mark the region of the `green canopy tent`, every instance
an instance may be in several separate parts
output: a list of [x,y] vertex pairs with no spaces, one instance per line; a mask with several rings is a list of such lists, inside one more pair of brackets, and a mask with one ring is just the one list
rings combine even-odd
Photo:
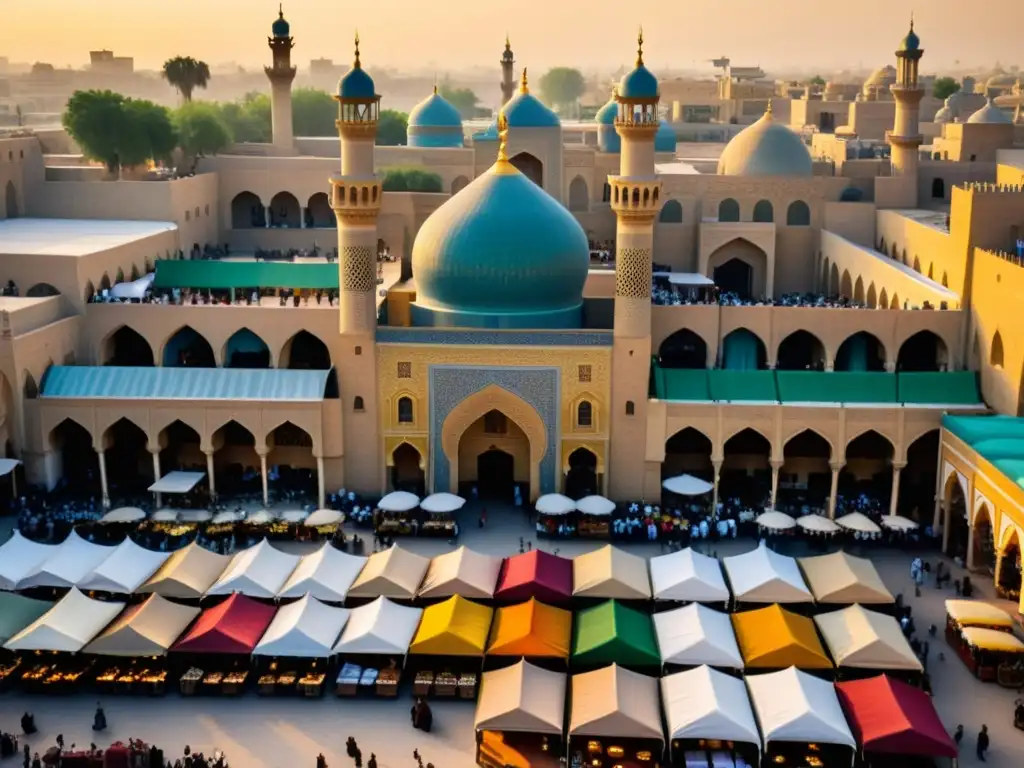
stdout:
[[610,600],[576,614],[571,663],[575,668],[595,668],[615,663],[628,668],[644,668],[659,667],[661,662],[652,620],[649,616],[635,609],[627,607],[614,600]]
[[55,603],[25,597],[19,594],[11,593],[0,593],[0,647],[43,615],[53,607]]

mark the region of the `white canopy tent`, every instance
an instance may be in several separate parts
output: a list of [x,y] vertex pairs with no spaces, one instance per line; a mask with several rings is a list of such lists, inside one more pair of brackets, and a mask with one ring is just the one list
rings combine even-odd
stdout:
[[663,489],[678,495],[689,496],[695,496],[707,494],[713,490],[714,485],[691,475],[684,474],[664,480],[662,484]]
[[344,521],[344,514],[338,510],[328,509],[319,509],[309,515],[303,522],[303,526],[313,528],[324,526],[337,525]]
[[736,601],[752,603],[797,603],[812,602],[813,598],[805,583],[795,559],[773,552],[763,540],[756,549],[743,554],[724,558],[724,566]]
[[855,604],[893,604],[896,600],[886,586],[871,560],[850,555],[842,551],[826,555],[800,558],[798,563],[816,602],[846,605]]
[[412,493],[404,491],[394,491],[384,496],[377,505],[378,508],[386,512],[406,512],[419,506],[420,501],[419,497]]
[[57,549],[57,545],[44,544],[35,542],[21,535],[19,531],[15,530],[12,535],[0,548],[0,590],[13,591],[19,587],[20,582],[38,570],[47,560],[51,558]]
[[543,495],[536,500],[535,507],[538,513],[551,516],[560,516],[568,514],[576,510],[576,503],[568,497],[558,493],[551,493]]
[[654,600],[688,601],[711,603],[727,603],[730,597],[719,559],[698,553],[690,547],[671,553],[651,558],[649,564]]
[[92,590],[124,594],[132,594],[156,572],[170,558],[170,553],[147,550],[126,537],[101,564],[80,580],[77,586],[83,590]]
[[745,667],[738,645],[730,616],[697,603],[694,603],[677,609],[654,614],[652,618],[663,664],[674,664],[690,666],[705,665],[741,670]]
[[877,524],[864,514],[859,512],[853,512],[840,517],[835,520],[838,525],[845,529],[856,532],[870,534],[875,534],[880,533],[881,529]]
[[668,740],[701,739],[749,743],[761,750],[761,738],[754,716],[748,692],[743,680],[705,666],[701,666],[664,677],[660,681],[663,706],[668,729]]
[[880,518],[880,523],[883,528],[896,531],[908,531],[917,529],[920,525],[911,519],[898,515],[885,515]]
[[121,523],[128,523],[140,521],[146,518],[146,514],[144,510],[136,507],[121,507],[108,512],[100,518],[98,522],[102,524]]
[[98,655],[135,657],[164,655],[200,612],[200,607],[183,605],[153,594],[142,603],[128,608],[100,634],[85,647],[85,652]]
[[842,528],[833,521],[822,515],[812,513],[803,515],[796,519],[796,523],[801,529],[812,532],[827,533],[831,534],[839,531]]
[[748,676],[746,680],[754,710],[761,727],[764,745],[774,741],[838,744],[856,750],[856,744],[848,725],[832,683],[791,667],[778,672]]
[[372,655],[405,656],[419,625],[423,610],[399,605],[381,596],[371,603],[353,609],[338,641],[333,650],[335,654],[350,655]]
[[303,510],[288,510],[279,514],[279,519],[287,523],[294,524],[302,524],[308,517],[310,514]]
[[833,659],[839,667],[879,670],[923,671],[922,664],[911,648],[898,622],[894,617],[866,609],[857,604],[844,609],[815,616],[814,620]]
[[415,597],[430,564],[430,560],[395,545],[386,550],[372,554],[361,572],[350,587],[349,597],[387,597],[395,599],[411,599]]
[[77,532],[73,530],[64,542],[56,547],[49,558],[34,568],[31,573],[20,581],[18,588],[41,587],[66,588],[76,585],[95,569],[114,552],[115,547],[95,544],[79,536]]
[[66,595],[49,611],[8,641],[4,647],[13,651],[51,651],[77,653],[111,622],[125,607],[125,603],[109,603],[91,599],[72,587]]
[[603,496],[597,495],[590,495],[581,499],[576,502],[576,508],[580,513],[593,516],[605,516],[609,515],[616,509],[616,503]]
[[523,732],[561,735],[564,723],[565,698],[567,682],[566,674],[543,669],[522,660],[516,664],[503,669],[488,671],[483,674],[473,727],[478,731]]
[[457,595],[468,598],[488,599],[493,597],[502,563],[502,558],[482,554],[462,546],[455,550],[432,559],[417,595],[422,598],[436,598]]
[[576,556],[573,560],[573,598],[632,599],[645,600],[651,598],[651,586],[646,559],[630,553],[609,544],[597,550]]
[[775,531],[789,530],[797,525],[796,520],[792,517],[785,513],[774,510],[768,510],[757,517],[756,522],[758,526]]
[[20,460],[11,458],[0,458],[0,477],[2,477],[12,473],[22,462]]
[[192,491],[198,483],[202,481],[206,476],[205,472],[173,471],[168,473],[149,487],[148,491],[153,493],[186,494]]
[[184,523],[199,523],[212,522],[213,514],[211,511],[204,509],[180,509],[176,511],[178,520]]
[[269,525],[277,520],[277,516],[272,512],[268,510],[262,509],[248,516],[245,521],[250,525]]
[[232,556],[215,553],[200,546],[194,540],[191,544],[171,554],[161,568],[147,581],[136,590],[142,593],[155,593],[165,597],[184,599],[198,599],[204,595],[231,564]]
[[150,273],[133,281],[117,283],[111,288],[111,294],[114,298],[139,300],[143,299],[152,286],[155,279],[155,273]]
[[286,598],[299,597],[308,593],[319,600],[331,602],[344,602],[350,587],[367,562],[367,558],[353,555],[341,551],[326,542],[316,552],[303,556],[279,592],[277,597]]
[[237,592],[250,597],[269,598],[275,597],[299,564],[301,557],[276,550],[265,537],[260,543],[236,554],[225,571],[207,592],[206,595],[225,595]]
[[657,679],[640,674],[613,664],[595,671],[573,675],[571,683],[572,691],[568,735],[613,738],[635,738],[665,740],[662,730]]
[[238,511],[226,510],[217,513],[211,518],[210,523],[214,525],[233,524],[241,521],[244,517],[244,513]]
[[429,513],[452,513],[462,508],[466,504],[466,499],[458,495],[446,492],[440,492],[432,494],[424,499],[420,504],[420,508]]
[[277,612],[262,638],[253,650],[255,656],[299,657],[306,658],[326,658],[332,655],[332,650],[352,612],[348,609],[328,606],[307,594],[298,601],[281,607]]
[[150,515],[150,520],[156,522],[174,522],[178,520],[179,514],[178,510],[167,508],[163,509],[157,510]]

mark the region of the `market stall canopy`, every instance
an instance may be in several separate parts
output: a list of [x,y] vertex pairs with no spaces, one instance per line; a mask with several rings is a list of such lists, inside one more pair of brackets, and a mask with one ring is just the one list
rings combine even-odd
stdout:
[[756,522],[758,526],[771,530],[780,531],[792,529],[797,524],[794,518],[782,512],[770,510],[763,513],[757,517]]
[[836,689],[840,703],[861,750],[871,753],[957,758],[958,747],[948,734],[934,707],[931,697],[922,690],[884,675],[874,678],[836,683]]
[[213,514],[211,511],[204,509],[180,509],[175,511],[177,512],[177,517],[180,522],[187,523],[197,524],[201,523],[212,522]]
[[253,651],[253,655],[260,656],[317,658],[327,658],[332,655],[334,647],[351,613],[349,609],[328,606],[309,594],[296,602],[280,607],[266,631]]
[[832,520],[827,518],[821,514],[806,514],[796,519],[797,525],[804,530],[814,532],[832,534],[841,530],[841,527]]
[[341,524],[344,519],[344,514],[338,510],[328,509],[320,509],[307,516],[302,524],[306,527],[313,528],[336,525]]
[[346,553],[325,542],[317,551],[301,557],[297,566],[279,591],[278,597],[285,598],[299,597],[308,594],[320,600],[331,602],[344,602],[351,586],[367,562],[367,558]]
[[222,595],[234,593],[240,593],[249,597],[272,598],[278,594],[300,562],[299,556],[286,553],[274,548],[265,537],[260,543],[239,552],[233,557],[229,566],[208,591],[206,595]]
[[173,645],[171,650],[178,652],[206,654],[250,654],[270,624],[276,612],[275,608],[235,592],[223,602],[204,611],[188,632]]
[[394,599],[411,599],[415,597],[418,589],[429,567],[429,559],[394,545],[388,549],[372,554],[349,590],[348,597],[386,597]]
[[276,514],[268,510],[264,509],[256,512],[248,516],[245,520],[247,524],[255,526],[269,525],[273,523],[278,519]]
[[216,513],[209,522],[213,525],[228,525],[240,522],[244,517],[244,512],[227,510]]
[[33,541],[21,535],[16,529],[12,535],[0,548],[0,590],[13,591],[19,587],[20,582],[38,571],[43,564],[53,556],[57,549],[57,545],[44,544]]
[[493,609],[456,595],[443,602],[425,608],[416,633],[409,647],[409,653],[417,655],[458,656],[483,657],[493,617]]
[[115,618],[125,607],[125,603],[110,603],[91,599],[72,586],[67,594],[48,611],[6,642],[3,647],[12,651],[51,651],[77,653]]
[[51,552],[51,556],[37,566],[19,582],[18,589],[37,587],[66,588],[76,585],[113,553],[116,547],[100,545],[87,541],[73,529],[69,536]]
[[900,531],[908,531],[917,529],[919,525],[918,523],[905,517],[897,515],[886,515],[881,517],[880,522],[881,526],[889,530]]
[[503,669],[485,672],[482,676],[474,723],[475,731],[518,732],[559,735],[563,733],[567,676],[563,673],[549,671],[523,661]]
[[136,507],[123,507],[109,511],[97,521],[102,524],[123,523],[130,523],[140,521],[146,518],[146,514],[144,510]]
[[487,651],[488,656],[506,656],[543,657],[568,659],[571,644],[572,616],[571,612],[532,599],[520,604],[497,609],[492,626]]
[[186,494],[192,491],[205,477],[205,472],[171,471],[148,488],[149,493]]
[[948,616],[962,626],[1006,627],[1011,629],[1014,625],[1014,621],[1007,612],[993,605],[981,601],[971,600],[949,599],[945,601],[945,609]]
[[661,661],[651,618],[646,614],[610,599],[609,601],[580,612],[576,616],[572,655],[572,663],[589,667],[615,663],[631,667],[660,667]]
[[232,562],[232,556],[215,553],[200,546],[194,540],[191,544],[173,553],[153,576],[136,590],[142,593],[155,593],[165,597],[181,599],[197,599],[202,597],[219,578]]
[[79,581],[78,587],[83,590],[103,591],[121,594],[132,594],[156,572],[170,557],[169,553],[153,551],[142,547],[127,537],[119,546],[94,569]]
[[668,741],[689,739],[730,741],[754,744],[760,749],[762,745],[746,686],[742,680],[705,666],[698,667],[664,677],[660,681],[663,707],[668,730]]
[[100,634],[85,647],[84,652],[97,655],[132,657],[148,657],[165,655],[168,650],[185,631],[200,612],[198,607],[182,605],[166,599],[154,593],[142,603],[128,608]]
[[833,665],[821,644],[812,619],[787,611],[776,604],[764,608],[733,614],[732,621],[746,669],[777,669],[791,667],[806,669],[831,669]]
[[886,587],[874,564],[869,559],[855,557],[842,551],[819,556],[800,558],[798,562],[815,602],[849,605],[856,603],[865,604],[893,604],[896,600]]
[[519,602],[534,598],[548,603],[565,604],[571,600],[573,584],[573,564],[571,560],[538,550],[534,550],[508,558],[503,563],[494,597],[503,602]]
[[965,642],[971,646],[983,650],[996,652],[1019,653],[1024,653],[1024,644],[1014,635],[1005,631],[972,626],[962,628],[961,634]]
[[601,738],[632,738],[665,740],[661,725],[661,715],[657,679],[631,671],[614,664],[601,669],[572,676],[569,736],[589,736]]
[[444,513],[452,513],[460,509],[465,505],[466,501],[463,497],[447,492],[440,492],[432,494],[424,499],[420,504],[420,508],[429,513],[441,514]]
[[32,599],[22,595],[8,592],[0,592],[0,647],[53,608],[54,602]]
[[649,563],[653,594],[655,600],[665,600],[716,603],[724,603],[729,600],[730,594],[722,572],[720,561],[716,558],[701,554],[689,547],[672,553],[651,558]]
[[870,534],[875,534],[880,532],[880,527],[864,514],[859,512],[854,512],[839,517],[834,521],[840,526],[851,531]]
[[432,559],[418,592],[419,598],[435,598],[459,595],[469,598],[488,599],[493,597],[502,563],[502,557],[485,555],[461,546],[455,550]]
[[799,603],[812,602],[813,598],[805,583],[795,559],[774,552],[762,541],[756,549],[743,554],[724,558],[724,564],[735,599],[740,602],[759,603]]
[[746,676],[746,680],[765,746],[772,741],[837,744],[855,749],[856,745],[845,718],[833,684],[791,667],[778,672]]
[[657,613],[652,617],[662,663],[691,666],[704,665],[737,669],[743,669],[743,661],[729,615],[714,610],[698,603],[694,603],[674,610]]
[[310,515],[304,510],[287,510],[279,514],[279,519],[287,523],[297,525],[302,524]]
[[420,501],[419,497],[412,493],[404,491],[394,491],[384,496],[377,505],[377,508],[387,512],[406,512],[415,508],[419,505]]
[[670,478],[663,481],[662,486],[666,490],[677,495],[690,496],[703,495],[712,491],[714,487],[712,484],[688,474],[685,474]]
[[422,609],[398,605],[383,596],[370,603],[353,609],[346,625],[334,649],[335,654],[350,655],[385,655],[402,656],[406,654],[420,622],[423,613]]
[[153,511],[149,519],[154,522],[177,522],[179,514],[178,510],[169,508]]
[[16,467],[22,463],[20,460],[9,458],[2,458],[0,461],[0,477],[6,476],[14,471]]
[[814,619],[832,657],[839,667],[882,670],[924,671],[922,665],[910,646],[898,622],[891,616],[865,609],[858,604],[844,609],[819,615]]
[[600,495],[590,495],[581,499],[576,502],[576,508],[580,513],[593,516],[606,516],[611,514],[616,508],[616,503]]
[[576,505],[575,501],[568,497],[558,493],[550,493],[542,496],[537,499],[535,506],[538,513],[551,516],[560,516],[568,514],[576,510]]
[[625,600],[629,599],[646,600],[651,598],[650,578],[646,559],[629,553],[609,544],[597,550],[576,556],[573,561],[573,598],[601,598]]

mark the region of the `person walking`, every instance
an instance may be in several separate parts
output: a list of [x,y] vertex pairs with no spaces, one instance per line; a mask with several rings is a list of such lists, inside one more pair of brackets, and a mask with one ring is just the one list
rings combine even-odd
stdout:
[[956,728],[954,733],[953,738],[957,746],[958,750],[964,734],[964,727],[962,724],[958,724]]
[[989,738],[987,725],[983,724],[977,738],[976,747],[976,755],[980,761],[985,762],[985,754],[989,747]]

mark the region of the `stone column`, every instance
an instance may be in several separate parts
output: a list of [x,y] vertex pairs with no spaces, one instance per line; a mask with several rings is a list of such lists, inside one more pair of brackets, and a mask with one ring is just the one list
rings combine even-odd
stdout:
[[770,460],[771,472],[771,489],[770,504],[772,509],[776,508],[779,473],[784,461],[782,460],[775,459]]
[[212,451],[205,452],[206,458],[209,489],[211,499],[216,499],[216,492],[214,468],[214,452]]
[[267,454],[259,454],[263,503],[265,507],[269,507],[269,496],[268,475]]
[[965,567],[969,572],[973,570],[975,566],[974,559],[975,527],[968,516],[969,524],[969,531],[965,563]]
[[836,511],[838,484],[839,474],[844,464],[842,463],[830,463],[831,469],[831,480],[830,493],[828,505],[828,515],[829,519],[835,519]]
[[898,514],[898,505],[901,471],[906,463],[893,463],[892,467],[893,473],[892,479],[891,498],[889,514],[894,515]]
[[318,508],[321,509],[325,507],[326,499],[325,487],[324,464],[323,458],[320,456],[316,456],[317,466],[318,496]]
[[272,206],[268,205],[265,210],[265,227],[270,229],[271,225],[271,218]]
[[[161,478],[161,470],[159,450],[151,451],[152,457],[155,482],[158,482]],[[157,492],[155,501],[158,509],[162,506],[162,494],[158,493]]]
[[97,450],[98,461],[101,485],[101,490],[102,504],[105,509],[109,509],[111,505],[110,501],[105,456],[105,450]]
[[720,473],[724,460],[712,460],[713,470],[714,470],[712,516],[716,513],[719,500],[719,487]]

